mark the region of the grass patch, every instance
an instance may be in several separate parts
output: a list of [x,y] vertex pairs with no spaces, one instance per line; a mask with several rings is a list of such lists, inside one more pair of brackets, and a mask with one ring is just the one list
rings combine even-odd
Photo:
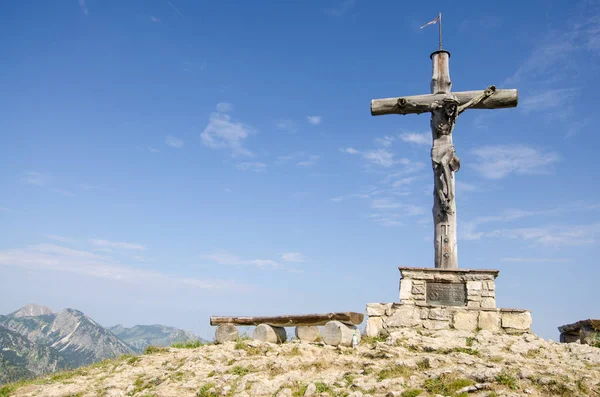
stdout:
[[536,349],[531,349],[527,351],[527,353],[522,354],[523,357],[532,359],[536,358],[540,356],[542,351],[542,348],[538,348]]
[[378,381],[381,381],[385,379],[403,377],[407,377],[413,374],[413,370],[407,366],[401,365],[397,365],[390,368],[386,368],[382,370],[378,373]]
[[429,363],[430,362],[426,360],[422,360],[418,363],[417,364],[417,369],[421,371],[423,371],[427,369],[430,369],[431,367]]
[[292,388],[292,397],[304,397],[308,385],[297,383]]
[[429,379],[424,382],[424,388],[429,392],[433,394],[441,394],[445,396],[453,395],[455,392],[464,387],[473,385],[475,383],[468,379],[458,377],[454,374],[443,374],[438,377]]
[[579,378],[575,383],[576,386],[578,391],[586,395],[590,393],[590,390],[588,386],[587,386],[582,378]]
[[436,353],[441,354],[445,354],[445,355],[453,353],[464,353],[469,355],[478,356],[480,355],[479,351],[475,349],[472,349],[468,347],[456,347],[454,348],[440,349],[436,351]]
[[343,376],[343,380],[346,382],[346,386],[349,387],[354,384],[354,380],[355,380],[353,375],[349,373],[348,373]]
[[469,347],[473,346],[473,344],[475,340],[475,338],[473,337],[467,337],[466,340],[466,346]]
[[216,384],[212,383],[208,383],[204,385],[203,385],[197,393],[196,392],[196,397],[217,397],[219,396],[216,392],[212,391],[213,392],[209,391],[214,388]]
[[127,364],[132,365],[136,363],[141,360],[141,358],[137,356],[130,356],[126,361]]
[[419,389],[409,389],[402,392],[401,397],[416,397],[422,394],[423,390]]
[[513,390],[515,390],[519,388],[516,378],[509,373],[505,371],[502,371],[501,373],[496,376],[495,380],[497,384],[503,385]]
[[502,363],[504,360],[505,359],[501,356],[493,356],[489,358],[489,361],[496,363]]
[[241,366],[237,365],[239,366],[234,366],[234,367],[227,371],[227,373],[235,375],[244,376],[251,372],[249,368]]
[[190,340],[192,341],[182,342],[177,342],[172,344],[171,347],[175,348],[186,349],[192,349],[204,346],[204,343],[199,340]]
[[333,393],[332,389],[326,384],[322,382],[315,382],[316,390],[317,393]]
[[169,350],[167,349],[169,348],[150,345],[144,350],[144,354],[152,354],[168,352]]
[[285,353],[286,356],[297,356],[301,355],[301,352],[298,346],[294,346],[291,350]]

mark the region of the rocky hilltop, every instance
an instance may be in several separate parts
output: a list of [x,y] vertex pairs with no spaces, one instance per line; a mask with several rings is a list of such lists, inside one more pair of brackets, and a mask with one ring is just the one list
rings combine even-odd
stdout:
[[279,345],[247,340],[187,349],[179,348],[156,348],[139,357],[127,356],[90,367],[23,384],[5,386],[0,392],[4,396],[107,396],[199,396],[268,396],[285,397],[308,396],[487,396],[598,396],[600,392],[600,349],[582,344],[562,344],[544,340],[530,333],[520,335],[494,334],[488,331],[473,332],[444,330],[423,332],[407,329],[392,333],[387,339],[364,338],[356,349],[295,341]]

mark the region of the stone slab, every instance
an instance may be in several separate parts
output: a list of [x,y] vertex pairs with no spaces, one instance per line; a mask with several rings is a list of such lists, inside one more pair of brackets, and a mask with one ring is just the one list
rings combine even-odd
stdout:
[[465,283],[448,283],[426,282],[426,304],[454,306],[466,306],[467,302],[467,292]]

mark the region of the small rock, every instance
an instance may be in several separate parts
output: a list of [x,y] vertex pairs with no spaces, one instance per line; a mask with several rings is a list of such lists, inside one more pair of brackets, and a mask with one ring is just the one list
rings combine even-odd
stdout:
[[533,372],[531,369],[524,367],[522,368],[521,368],[518,374],[519,378],[524,379],[529,378],[533,376]]
[[547,385],[553,382],[552,381],[549,377],[540,377],[542,378],[538,379],[537,383],[541,385]]
[[284,388],[277,393],[276,397],[292,397],[293,394],[292,393],[291,389],[287,388]]
[[467,386],[460,389],[456,391],[456,394],[467,393],[477,391],[478,389],[477,387],[473,385],[474,386]]
[[304,396],[306,397],[313,396],[316,394],[317,388],[316,390],[316,386],[314,383],[310,383],[312,384],[309,384],[306,390]]
[[351,393],[347,396],[350,397],[363,397],[363,393],[359,391],[355,391]]
[[530,389],[525,389],[524,392],[526,394],[533,394],[533,391]]

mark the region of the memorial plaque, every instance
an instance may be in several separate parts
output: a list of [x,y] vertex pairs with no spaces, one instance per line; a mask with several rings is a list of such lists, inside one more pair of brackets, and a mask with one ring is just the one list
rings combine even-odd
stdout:
[[467,301],[466,296],[466,283],[452,283],[426,282],[426,303],[434,305],[459,306],[466,306]]

